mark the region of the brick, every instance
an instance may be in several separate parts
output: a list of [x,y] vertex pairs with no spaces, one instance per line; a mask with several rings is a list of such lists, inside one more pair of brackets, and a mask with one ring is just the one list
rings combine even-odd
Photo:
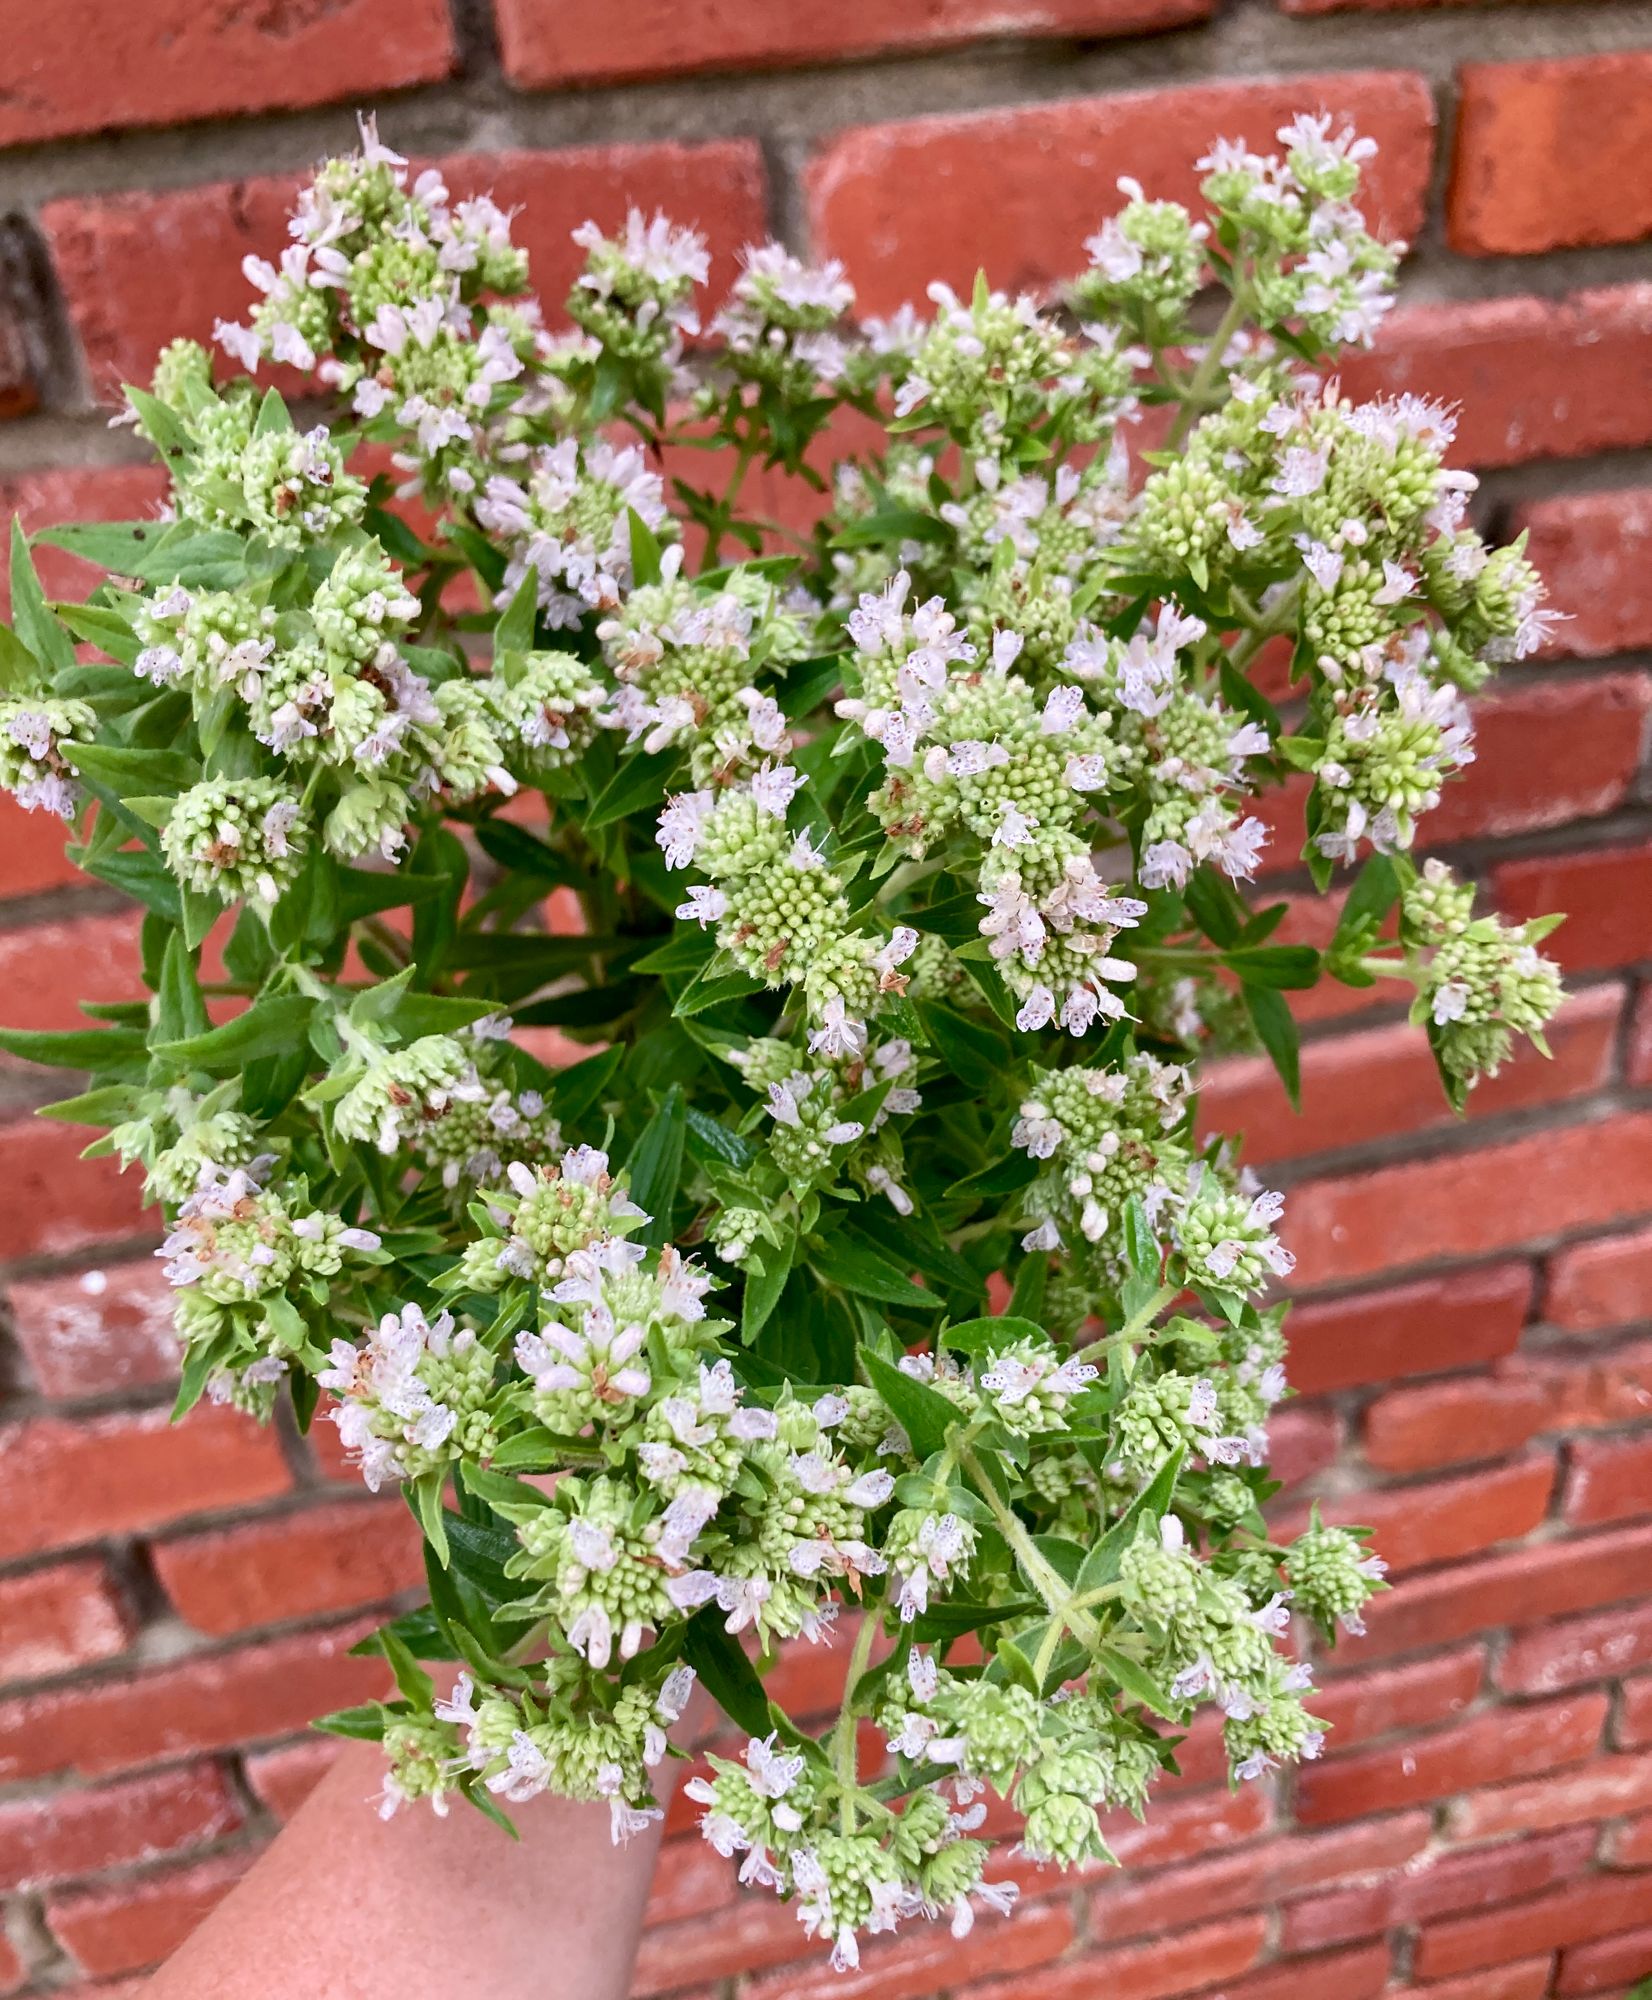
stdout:
[[1090,1935],[1101,1944],[1180,1927],[1194,1910],[1204,1919],[1269,1906],[1294,1893],[1377,1871],[1400,1868],[1413,1862],[1428,1847],[1432,1824],[1425,1813],[1410,1813],[1360,1825],[1279,1839],[1180,1867],[1148,1874],[1135,1870],[1107,1879],[1090,1894]]
[[892,7],[877,0],[854,0],[827,11],[804,0],[774,0],[759,9],[727,4],[729,0],[650,0],[627,11],[622,35],[601,0],[498,0],[495,12],[506,75],[517,85],[539,88],[714,70],[728,71],[841,61],[884,53],[963,45],[982,38],[1056,36],[1094,38],[1180,25],[1207,17],[1212,0],[1020,0],[1007,8],[993,0],[950,0]]
[[68,1770],[95,1777],[161,1761],[236,1747],[246,1739],[275,1738],[305,1727],[328,1710],[380,1696],[387,1685],[382,1660],[349,1657],[349,1649],[374,1623],[360,1620],[321,1632],[309,1631],[213,1654],[193,1656],[138,1674],[12,1698],[0,1703],[0,1781]]
[[1652,1513],[1652,1435],[1608,1441],[1582,1440],[1571,1446],[1564,1495],[1564,1514],[1573,1525],[1599,1525]]
[[[965,1939],[951,1939],[945,1926],[937,1923],[894,1943],[863,1948],[859,1970],[838,1974],[816,1953],[810,1966],[784,1969],[743,1986],[748,2000],[913,2000],[927,2000],[938,1988],[958,1986],[983,1974],[1044,1968],[1070,1945],[1075,1933],[1069,1909],[1040,1903],[1015,1912],[1008,1921],[989,1918],[978,1922]],[[636,1993],[649,1990],[634,1984]]]
[[1554,1991],[1559,1995],[1616,1992],[1627,1982],[1635,1983],[1652,1973],[1652,1925],[1562,1952]]
[[1453,249],[1472,255],[1531,254],[1559,248],[1632,242],[1652,232],[1652,179],[1646,172],[1647,145],[1652,139],[1652,52],[1633,51],[1557,60],[1465,65],[1459,73],[1456,139],[1448,201],[1448,235]]
[[1529,1265],[1506,1263],[1380,1290],[1295,1306],[1287,1320],[1290,1381],[1304,1395],[1481,1365],[1514,1351],[1532,1299],[1533,1281]]
[[265,1499],[288,1488],[291,1480],[276,1435],[230,1407],[202,1404],[178,1427],[163,1408],[78,1420],[41,1415],[0,1431],[0,1555],[15,1556],[40,1548],[135,1531],[195,1513]]
[[[54,814],[41,810],[27,811],[10,795],[0,795],[0,897],[33,894],[84,880],[66,855],[66,824]],[[0,591],[0,612],[5,594]]]
[[116,1867],[147,1862],[224,1837],[244,1824],[245,1814],[222,1771],[211,1763],[199,1763],[95,1788],[57,1790],[44,1797],[19,1799],[0,1806],[0,1887],[28,1889]]
[[1237,1978],[1256,1964],[1265,1938],[1265,1920],[1260,1915],[1188,1927],[1148,1944],[1091,1954],[1039,1973],[1029,1980],[994,1981],[971,1989],[970,2000],[1091,2000],[1103,1993],[1111,2000],[1163,2000]]
[[[1323,1518],[1335,1525],[1367,1525],[1374,1530],[1373,1546],[1381,1552],[1393,1574],[1450,1561],[1528,1534],[1543,1520],[1556,1477],[1553,1457],[1545,1454],[1460,1477],[1378,1493],[1367,1491],[1335,1496],[1320,1503]],[[1282,1538],[1289,1538],[1308,1526],[1305,1510],[1276,1525]]]
[[1652,1746],[1652,1676],[1640,1676],[1626,1683],[1623,1690],[1622,1706],[1614,1738],[1621,1748]]
[[[71,522],[134,519],[152,515],[168,490],[166,472],[152,463],[102,467],[44,468],[0,478],[0,512],[14,514],[30,535],[45,527]],[[33,552],[44,589],[55,599],[83,598],[102,574],[95,566],[43,543]],[[7,845],[0,886],[5,894],[21,894],[28,888],[56,886],[59,881],[81,879],[65,862],[58,873],[38,882],[19,877],[18,862]],[[20,819],[49,831],[49,814],[19,814]],[[0,575],[0,603],[9,608],[9,579]],[[55,834],[60,851],[63,831],[59,822]]]
[[1335,1755],[1301,1770],[1296,1787],[1296,1817],[1306,1825],[1327,1824],[1426,1802],[1501,1779],[1526,1776],[1582,1759],[1598,1744],[1607,1709],[1605,1695],[1589,1694],[1516,1709],[1500,1709],[1392,1746]]
[[1278,1964],[1241,1980],[1225,1982],[1212,2000],[1303,2000],[1304,1995],[1334,1994],[1337,2000],[1369,2000],[1386,1989],[1390,1958],[1386,1944],[1368,1944],[1349,1950],[1326,1953]]
[[1571,458],[1652,442],[1652,284],[1580,291],[1557,300],[1524,297],[1419,305],[1392,314],[1374,351],[1346,355],[1341,365],[1344,389],[1357,398],[1412,391],[1461,406],[1454,458],[1479,468],[1511,465],[1541,458]]
[[1543,1956],[1470,1974],[1462,1978],[1430,1983],[1426,1986],[1391,1989],[1389,2000],[1542,2000],[1549,1993],[1553,1962],[1552,1956]]
[[1652,988],[1642,986],[1636,1002],[1626,1049],[1626,1080],[1635,1086],[1652,1082]]
[[1375,1400],[1366,1413],[1363,1442],[1366,1460],[1383,1471],[1405,1473],[1494,1456],[1518,1448],[1550,1423],[1552,1413],[1539,1385],[1523,1375],[1498,1376],[1467,1379],[1392,1392]]
[[1544,498],[1526,504],[1515,513],[1513,526],[1529,535],[1528,554],[1546,578],[1554,605],[1567,614],[1566,621],[1552,630],[1545,650],[1552,654],[1595,659],[1652,644],[1652,490],[1630,488]]
[[[287,175],[164,191],[59,199],[40,212],[69,308],[99,393],[110,394],[121,380],[146,380],[158,346],[178,334],[209,340],[215,318],[244,318],[250,295],[240,264],[247,253],[271,256],[285,239],[285,215],[299,182]],[[519,238],[534,260],[534,284],[552,314],[578,273],[583,255],[569,240],[571,230],[590,216],[606,227],[622,222],[627,204],[663,208],[703,228],[714,246],[713,292],[727,286],[737,248],[766,234],[762,158],[752,141],[729,140],[690,145],[667,142],[552,152],[513,151],[446,158],[439,163],[455,195],[489,189],[505,208],[521,208]],[[145,281],[158,256],[166,259],[170,283],[162,290]]]
[[1478,1646],[1379,1671],[1340,1676],[1315,1690],[1310,1701],[1313,1713],[1329,1725],[1331,1745],[1338,1750],[1399,1730],[1419,1730],[1453,1719],[1472,1703],[1482,1686],[1484,1663]]
[[[141,913],[135,911],[109,915],[99,914],[0,932],[0,987],[6,1027],[33,1030],[83,1029],[91,1025],[79,1006],[81,998],[121,1002],[143,996],[139,936]],[[24,1059],[0,1053],[0,1066],[38,1078],[42,1072]]]
[[399,1498],[381,1503],[340,1502],[260,1521],[161,1541],[151,1551],[158,1577],[181,1616],[198,1631],[221,1637],[255,1626],[379,1603],[424,1582],[422,1543],[416,1522]]
[[1332,1411],[1322,1408],[1293,1407],[1280,1411],[1270,1423],[1270,1475],[1287,1489],[1329,1468],[1338,1457],[1341,1446],[1341,1423]]
[[282,1821],[289,1820],[328,1771],[338,1753],[338,1741],[324,1736],[315,1736],[247,1756],[245,1763],[246,1776],[259,1800]]
[[[1379,1139],[1457,1123],[1425,1038],[1407,1023],[1398,1022],[1308,1043],[1301,1052],[1301,1111],[1293,1110],[1270,1060],[1264,1056],[1235,1058],[1212,1065],[1204,1074],[1200,1095],[1200,1124],[1208,1132],[1243,1133],[1245,1159],[1254,1166],[1361,1146]],[[1527,1045],[1473,1091],[1467,1108],[1474,1119],[1595,1092],[1610,1081],[1624,993],[1613,985],[1571,995],[1550,1027],[1550,1060]]]
[[140,1175],[122,1175],[117,1162],[107,1157],[83,1162],[79,1156],[90,1135],[82,1128],[29,1117],[0,1123],[0,1183],[9,1197],[0,1210],[0,1260],[70,1253],[111,1238],[131,1238],[144,1226]]
[[1607,1757],[1560,1776],[1501,1786],[1457,1800],[1447,1810],[1447,1824],[1454,1839],[1477,1840],[1603,1820],[1652,1806],[1652,1755]]
[[131,1613],[107,1566],[99,1560],[89,1559],[63,1563],[0,1579],[0,1681],[20,1681],[65,1672],[115,1655],[126,1649],[135,1628]]
[[167,1869],[114,1884],[64,1892],[47,1899],[45,1914],[50,1929],[83,1971],[97,1976],[136,1971],[159,1963],[183,1942],[242,1875],[255,1856],[245,1851],[215,1856],[186,1867]]
[[[1420,846],[1432,850],[1468,840],[1547,830],[1611,811],[1630,795],[1641,763],[1652,684],[1643,674],[1625,674],[1526,685],[1481,696],[1473,704],[1477,755],[1465,772],[1445,787],[1440,802],[1420,823]],[[1295,868],[1305,845],[1304,810],[1311,783],[1302,776],[1261,797],[1256,808],[1270,835],[1261,870],[1264,876]]]
[[667,1840],[661,1847],[651,1883],[644,1928],[675,1921],[722,1907],[736,1900],[742,1892],[736,1876],[703,1838],[696,1834]]
[[1423,1930],[1416,1948],[1414,1971],[1425,1980],[1492,1966],[1628,1929],[1646,1915],[1646,1878],[1594,1876],[1488,1913],[1448,1920]]
[[1455,1915],[1529,1895],[1569,1880],[1590,1864],[1594,1842],[1593,1829],[1581,1828],[1555,1838],[1510,1842],[1469,1854],[1447,1854],[1438,1849],[1378,1878],[1291,1904],[1282,1914],[1280,1946],[1287,1953],[1320,1949],[1444,1915]]
[[302,107],[378,94],[451,75],[457,59],[451,24],[442,0],[337,0],[325,8],[246,8],[231,0],[150,0],[140,14],[112,0],[59,0],[20,28],[8,57],[8,88],[0,109],[0,145],[10,146],[128,126],[171,125],[195,119]]
[[1534,1612],[1562,1616],[1642,1596],[1652,1560],[1652,1529],[1639,1526],[1492,1555],[1423,1576],[1404,1579],[1370,1608],[1368,1636],[1340,1642],[1339,1658],[1360,1661],[1442,1645],[1503,1627],[1528,1625]]
[[15,1949],[4,1934],[0,1932],[0,1992],[10,1992],[21,1983],[25,1975],[23,1966]]
[[631,1987],[632,2000],[670,1991],[699,1981],[723,1978],[734,1968],[753,1975],[776,1965],[794,1966],[803,1961],[814,1971],[819,1950],[804,1936],[794,1911],[774,1902],[743,1894],[725,1908],[645,1931],[638,1950]]
[[1137,1870],[1166,1865],[1239,1843],[1260,1833],[1269,1822],[1270,1804],[1261,1786],[1247,1786],[1233,1793],[1225,1785],[1218,1790],[1178,1797],[1162,1796],[1144,1823],[1117,1813],[1103,1818],[1102,1830],[1109,1847],[1125,1867]]
[[1573,1429],[1643,1422],[1652,1414],[1652,1339],[1619,1342],[1607,1350],[1584,1350],[1581,1360],[1559,1355],[1535,1355],[1510,1364],[1539,1384],[1551,1405],[1553,1427]]
[[[1422,216],[1433,149],[1434,110],[1423,78],[1405,72],[1351,71],[1274,81],[1212,84],[919,119],[840,132],[819,151],[805,172],[810,224],[816,249],[844,259],[864,312],[884,313],[915,297],[927,279],[939,278],[966,294],[979,267],[1004,288],[1044,290],[1084,267],[1083,240],[1120,204],[1115,183],[1122,173],[1137,176],[1153,197],[1194,199],[1199,177],[1193,165],[1217,132],[1271,148],[1275,129],[1306,107],[1323,107],[1350,118],[1381,142],[1368,208],[1380,227],[1404,237],[1414,233]],[[915,185],[925,190],[921,204],[908,197]]]
[[1544,1693],[1594,1680],[1614,1677],[1635,1667],[1652,1663],[1652,1602],[1602,1614],[1554,1622],[1517,1633],[1503,1655],[1496,1674],[1500,1686],[1513,1693]]
[[1609,969],[1652,956],[1652,845],[1632,845],[1521,859],[1503,864],[1494,872],[1494,900],[1512,922],[1562,909],[1567,921],[1544,942],[1544,951],[1569,972]]
[[1515,1139],[1465,1154],[1404,1163],[1367,1173],[1311,1180],[1293,1190],[1283,1233],[1297,1255],[1296,1283],[1304,1287],[1350,1280],[1439,1258],[1482,1256],[1635,1215],[1652,1205],[1652,1113],[1627,1113]]
[[1644,1317],[1652,1297],[1652,1228],[1568,1246],[1557,1252],[1549,1263],[1543,1303],[1543,1318],[1566,1331],[1586,1333],[1619,1326]]
[[14,1281],[9,1290],[12,1329],[37,1385],[46,1395],[65,1398],[102,1394],[165,1383],[177,1377],[178,1351],[173,1326],[173,1294],[157,1262],[148,1258],[77,1273]]
[[1628,1820],[1607,1832],[1603,1840],[1602,1858],[1614,1866],[1626,1868],[1652,1867],[1652,1812]]

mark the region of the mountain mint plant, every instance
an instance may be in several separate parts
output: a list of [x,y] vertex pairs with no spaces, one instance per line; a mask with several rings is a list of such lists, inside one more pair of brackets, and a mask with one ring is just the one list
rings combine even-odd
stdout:
[[[1368,142],[1302,117],[1266,156],[1223,141],[1202,162],[1203,216],[1124,183],[1071,286],[1050,300],[931,286],[926,304],[860,323],[844,270],[759,245],[708,320],[706,245],[660,216],[586,228],[564,332],[545,328],[506,214],[365,141],[315,175],[243,321],[216,331],[239,376],[177,341],[128,410],[172,479],[161,518],[39,534],[107,572],[85,603],[49,603],[14,527],[11,630],[0,639],[0,777],[25,807],[64,818],[81,868],[141,903],[145,1001],[88,1005],[94,1027],[3,1042],[91,1080],[47,1115],[94,1127],[164,1213],[183,1393],[331,1423],[369,1488],[402,1488],[427,1540],[430,1603],[377,1635],[400,1692],[328,1723],[385,1746],[384,1810],[463,1799],[496,1816],[544,1791],[608,1803],[618,1841],[660,1816],[655,1783],[696,1676],[740,1735],[688,1784],[706,1840],[851,1965],[864,1935],[1010,1903],[992,1836],[1014,1816],[1025,1855],[1061,1868],[1107,1860],[1098,1814],[1141,1811],[1192,1718],[1214,1706],[1237,1784],[1321,1749],[1292,1619],[1355,1631],[1383,1570],[1358,1531],[1320,1525],[1282,1545],[1265,1524],[1269,1416],[1286,1395],[1281,1201],[1197,1122],[1198,1057],[1260,1045],[1295,1093],[1298,1049],[1286,994],[1319,978],[1406,984],[1454,1104],[1552,1016],[1561,994],[1539,922],[1510,928],[1415,844],[1423,818],[1474,751],[1465,695],[1540,644],[1550,615],[1522,547],[1489,548],[1467,518],[1474,479],[1448,467],[1452,415],[1412,395],[1353,403],[1332,365],[1387,312],[1396,258],[1355,206]],[[1284,783],[1306,796],[1306,870],[1352,880],[1329,948],[1277,941],[1286,906],[1247,893],[1267,837],[1258,797]],[[841,1709],[821,1727],[776,1705],[763,1681],[781,1646],[837,1643],[847,1656]],[[747,497],[755,468],[801,502],[770,523]],[[248,378],[276,364],[308,415]],[[881,444],[839,456],[840,417]],[[438,1699],[427,1663],[461,1669]]]

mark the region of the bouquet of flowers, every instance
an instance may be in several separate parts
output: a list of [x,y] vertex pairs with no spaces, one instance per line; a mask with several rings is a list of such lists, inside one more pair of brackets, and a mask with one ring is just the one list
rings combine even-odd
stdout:
[[[1355,1630],[1383,1569],[1357,1532],[1317,1522],[1285,1547],[1266,1527],[1268,1417],[1286,1391],[1280,1200],[1195,1124],[1200,1053],[1260,1045],[1296,1088],[1290,988],[1401,979],[1455,1103],[1558,1006],[1542,923],[1506,927],[1440,864],[1409,859],[1419,820],[1473,753],[1464,694],[1540,643],[1549,613],[1521,546],[1489,548],[1466,519],[1474,479],[1446,467],[1452,416],[1415,396],[1353,405],[1324,364],[1387,311],[1396,259],[1355,205],[1368,143],[1303,117],[1267,156],[1220,142],[1202,163],[1203,218],[1129,183],[1058,300],[930,286],[927,305],[859,325],[843,269],[758,246],[704,328],[705,243],[660,216],[586,228],[567,332],[545,329],[505,213],[407,168],[375,135],[315,174],[276,263],[247,259],[253,309],[216,337],[247,374],[221,384],[203,347],[175,342],[128,410],[172,479],[162,518],[41,533],[107,573],[84,603],[49,603],[14,527],[11,631],[0,633],[0,782],[71,826],[78,866],[140,902],[147,1001],[88,1005],[84,1031],[3,1036],[10,1050],[91,1075],[49,1115],[92,1126],[164,1210],[186,1408],[200,1396],[332,1422],[371,1488],[400,1484],[426,1539],[430,1603],[376,1635],[399,1692],[327,1724],[385,1747],[384,1809],[462,1799],[495,1816],[543,1791],[609,1803],[616,1840],[658,1817],[654,1780],[696,1675],[747,1742],[690,1783],[706,1838],[853,1965],[861,1935],[1008,1903],[983,1793],[1009,1803],[1026,1856],[1063,1867],[1106,1857],[1098,1813],[1141,1810],[1195,1710],[1217,1704],[1236,1783],[1320,1749],[1307,1666],[1284,1651],[1291,1616]],[[1286,782],[1305,795],[1306,865],[1320,887],[1355,869],[1329,949],[1276,940],[1284,909],[1246,897],[1266,834],[1256,796]],[[840,1713],[818,1733],[773,1702],[763,1677],[785,1643],[828,1644],[841,1624],[847,1657]],[[307,429],[250,377],[272,363],[332,413]],[[797,502],[772,523],[746,498],[751,473]],[[463,1667],[437,1699],[429,1662]]]

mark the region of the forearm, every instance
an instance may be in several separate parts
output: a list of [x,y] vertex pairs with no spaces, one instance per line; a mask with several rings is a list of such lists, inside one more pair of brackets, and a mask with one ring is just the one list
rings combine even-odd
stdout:
[[[624,2000],[657,1849],[658,1826],[619,1849],[610,1844],[608,1807],[542,1797],[511,1810],[521,1838],[516,1842],[460,1801],[446,1820],[420,1806],[380,1822],[367,1802],[382,1782],[382,1762],[375,1746],[347,1742],[334,1768],[264,1857],[150,1984],[146,2000],[360,2000],[393,1992],[401,2000],[451,2000],[468,1993],[492,2000]],[[676,1766],[670,1762],[656,1773],[662,1801]]]

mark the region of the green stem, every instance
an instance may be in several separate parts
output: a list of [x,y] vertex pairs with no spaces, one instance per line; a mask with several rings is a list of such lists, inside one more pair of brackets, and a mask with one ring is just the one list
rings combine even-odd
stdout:
[[1077,1358],[1082,1361],[1118,1345],[1129,1345],[1142,1338],[1157,1317],[1179,1294],[1179,1287],[1165,1285],[1158,1287],[1148,1300],[1114,1333],[1107,1335],[1079,1351]]
[[1375,977],[1397,979],[1416,985],[1420,983],[1420,971],[1406,961],[1374,956],[1364,956],[1358,962],[1359,968]]
[[735,463],[730,478],[718,503],[717,516],[709,529],[701,567],[706,570],[715,569],[725,529],[733,519],[734,507],[750,465],[756,454],[756,445],[747,437],[738,440]]
[[1166,441],[1165,449],[1173,450],[1180,446],[1201,408],[1209,399],[1231,340],[1246,318],[1250,309],[1246,288],[1242,283],[1235,292],[1207,347],[1186,391],[1184,401]]
[[1093,1620],[1074,1607],[1065,1581],[1040,1553],[1024,1525],[1005,1502],[972,1449],[961,1446],[958,1455],[960,1465],[986,1503],[1027,1579],[1039,1593],[1052,1617],[1061,1621],[1087,1646],[1093,1648],[1099,1643],[1099,1632]]
[[833,1739],[834,1761],[840,1796],[840,1826],[844,1835],[852,1835],[855,1829],[855,1796],[858,1790],[854,1703],[859,1684],[866,1671],[879,1622],[878,1612],[868,1608],[863,1613],[848,1665],[843,1697]]

